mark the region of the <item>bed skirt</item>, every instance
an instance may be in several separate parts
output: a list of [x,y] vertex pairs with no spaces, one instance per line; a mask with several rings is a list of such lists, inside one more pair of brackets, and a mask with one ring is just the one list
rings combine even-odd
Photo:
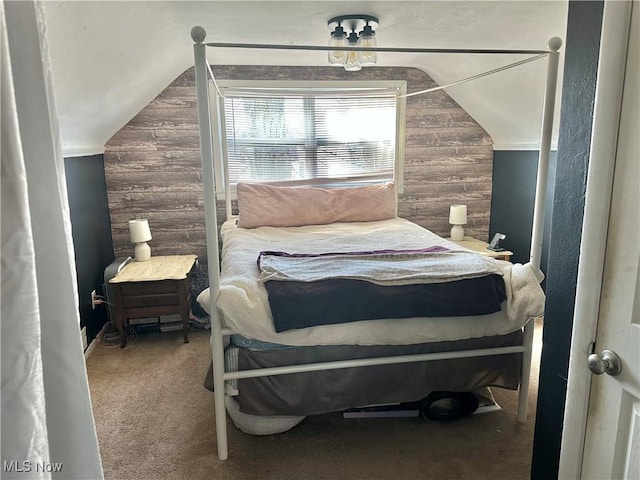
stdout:
[[[299,416],[326,413],[375,404],[386,404],[419,401],[433,391],[467,392],[493,386],[516,390],[519,385],[521,362],[521,353],[501,355],[350,368],[289,374],[238,380],[238,405],[241,412],[254,415],[286,415]],[[244,348],[238,348],[238,369],[243,370],[319,362],[405,354],[416,354],[521,345],[523,333],[519,330],[506,335],[446,342],[398,346],[387,345],[373,346],[331,346],[297,347],[273,350],[251,350]],[[212,390],[212,368],[205,379],[205,386]]]

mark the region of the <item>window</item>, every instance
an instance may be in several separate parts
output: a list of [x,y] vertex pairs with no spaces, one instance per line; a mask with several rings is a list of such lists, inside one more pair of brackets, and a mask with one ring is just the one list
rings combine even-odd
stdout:
[[221,81],[221,87],[224,97],[220,103],[221,130],[231,187],[240,181],[309,183],[319,185],[372,182],[397,179],[401,154],[404,113],[404,102],[398,98],[398,93],[404,91],[404,82],[369,82],[356,88],[332,83],[305,85],[299,83],[276,87],[259,82],[237,86],[226,86]]

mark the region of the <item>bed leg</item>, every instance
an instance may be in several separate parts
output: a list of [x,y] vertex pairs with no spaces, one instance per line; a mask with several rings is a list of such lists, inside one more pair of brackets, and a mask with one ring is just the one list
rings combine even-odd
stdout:
[[224,375],[225,371],[224,358],[224,339],[222,333],[221,321],[217,315],[212,315],[212,336],[211,340],[213,367],[213,378],[214,392],[216,433],[218,458],[225,461],[228,457],[228,446],[226,416],[225,397],[225,384]]
[[532,319],[525,325],[524,330],[523,343],[525,350],[522,354],[521,379],[520,383],[518,399],[517,422],[523,425],[526,421],[527,415],[529,390],[533,347],[533,340],[535,323],[535,319]]

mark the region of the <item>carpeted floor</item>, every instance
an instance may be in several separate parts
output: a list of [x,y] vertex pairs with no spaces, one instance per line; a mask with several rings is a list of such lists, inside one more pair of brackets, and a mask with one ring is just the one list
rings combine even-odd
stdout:
[[183,344],[181,331],[139,335],[136,341],[124,349],[95,346],[87,362],[89,380],[105,477],[109,480],[184,479],[333,479],[529,479],[537,387],[538,363],[541,329],[537,327],[528,421],[522,426],[515,421],[517,392],[493,389],[494,395],[502,411],[483,414],[450,423],[427,423],[418,418],[392,419],[343,419],[339,413],[307,417],[300,425],[283,434],[261,437],[243,434],[228,420],[229,444],[229,460],[219,461],[216,455],[213,394],[202,386],[209,362],[209,331],[191,331],[189,344]]

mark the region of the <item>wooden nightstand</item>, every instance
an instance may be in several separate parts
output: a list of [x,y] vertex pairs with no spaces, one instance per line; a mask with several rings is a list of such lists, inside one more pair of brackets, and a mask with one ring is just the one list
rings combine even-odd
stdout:
[[513,252],[507,250],[496,252],[488,249],[488,243],[482,241],[471,237],[465,236],[462,240],[454,242],[466,248],[490,257],[495,258],[501,260],[510,261],[510,258],[513,254]]
[[115,304],[113,311],[114,320],[121,337],[121,348],[126,346],[126,336],[124,330],[124,324],[126,319],[175,314],[180,314],[183,324],[183,332],[184,342],[188,343],[189,318],[191,283],[191,276],[197,257],[193,255],[177,255],[173,256],[156,256],[145,262],[132,261],[124,266],[114,277],[109,280],[113,287]]

